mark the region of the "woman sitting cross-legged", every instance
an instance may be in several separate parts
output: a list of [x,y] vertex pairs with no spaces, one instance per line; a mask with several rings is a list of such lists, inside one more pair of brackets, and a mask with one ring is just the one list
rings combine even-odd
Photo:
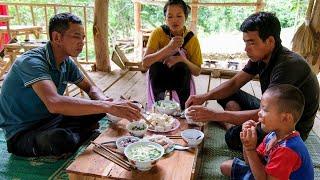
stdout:
[[198,39],[194,34],[185,27],[185,24],[190,8],[183,0],[169,0],[164,7],[164,13],[166,25],[157,28],[152,32],[148,42],[146,52],[143,59],[143,66],[149,70],[149,76],[155,101],[164,99],[166,89],[167,90],[175,90],[179,97],[180,104],[182,111],[185,107],[185,103],[190,95],[190,85],[191,75],[197,76],[200,74],[202,61],[202,55]]

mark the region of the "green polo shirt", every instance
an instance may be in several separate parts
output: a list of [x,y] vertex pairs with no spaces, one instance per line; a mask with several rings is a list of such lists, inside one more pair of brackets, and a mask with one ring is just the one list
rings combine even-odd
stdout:
[[52,80],[56,87],[58,94],[63,95],[68,82],[76,84],[82,81],[84,77],[75,64],[70,58],[65,59],[63,63],[57,68],[50,42],[48,42],[45,46],[28,51],[17,58],[7,75],[3,83],[0,96],[0,126],[4,131],[7,140],[17,133],[32,126],[33,125],[44,119],[49,119],[55,115],[49,112],[47,108],[32,88],[31,85],[42,80]]

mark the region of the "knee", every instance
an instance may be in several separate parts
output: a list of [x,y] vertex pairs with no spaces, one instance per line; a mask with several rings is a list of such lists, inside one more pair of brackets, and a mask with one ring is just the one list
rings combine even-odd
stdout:
[[233,160],[229,160],[222,162],[222,164],[220,166],[221,173],[226,176],[231,176],[231,171]]
[[186,64],[182,62],[180,62],[178,63],[173,66],[174,70],[181,73],[190,74],[190,70]]
[[79,141],[79,137],[73,134],[71,131],[64,129],[58,128],[60,129],[55,129],[46,133],[44,133],[36,138],[39,150],[39,154],[42,155],[49,155],[58,156],[67,153],[73,152],[77,148]]
[[227,102],[225,106],[225,110],[232,111],[240,111],[241,109],[240,105],[235,101],[230,101],[228,102]]

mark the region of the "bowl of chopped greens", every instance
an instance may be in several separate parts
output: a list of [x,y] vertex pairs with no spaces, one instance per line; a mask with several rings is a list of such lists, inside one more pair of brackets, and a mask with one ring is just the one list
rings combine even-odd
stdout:
[[164,152],[164,148],[159,144],[153,142],[145,141],[141,141],[129,145],[125,148],[124,153],[125,155],[128,159],[138,170],[142,171],[146,171],[150,170],[153,166],[155,166],[157,161],[163,156]]
[[137,137],[143,137],[145,133],[146,134],[148,127],[148,126],[145,122],[141,121],[134,121],[130,123],[126,125],[126,127],[130,134]]
[[158,112],[162,114],[172,115],[180,111],[180,107],[179,103],[175,102],[176,101],[166,100],[160,100],[156,102],[155,101],[154,107],[156,112]]

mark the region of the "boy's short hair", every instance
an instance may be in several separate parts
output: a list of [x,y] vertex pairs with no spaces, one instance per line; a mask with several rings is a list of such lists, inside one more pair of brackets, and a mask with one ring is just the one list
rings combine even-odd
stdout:
[[268,12],[258,12],[251,15],[247,18],[246,18],[242,24],[241,23],[240,30],[243,32],[254,31],[258,31],[260,39],[261,38],[264,42],[269,36],[273,36],[276,42],[276,46],[281,44],[281,40],[280,36],[281,28],[280,22],[279,20],[274,13]]
[[50,19],[49,26],[49,32],[50,40],[52,40],[52,32],[57,31],[55,32],[63,33],[69,29],[69,23],[78,24],[82,25],[82,22],[80,18],[76,16],[71,13],[60,13],[55,15]]
[[303,93],[297,88],[289,84],[282,84],[278,85],[275,85],[268,88],[265,93],[271,93],[273,97],[277,98],[278,111],[281,112],[291,113],[293,116],[295,124],[299,119],[300,119],[304,109],[305,103],[305,99]]

